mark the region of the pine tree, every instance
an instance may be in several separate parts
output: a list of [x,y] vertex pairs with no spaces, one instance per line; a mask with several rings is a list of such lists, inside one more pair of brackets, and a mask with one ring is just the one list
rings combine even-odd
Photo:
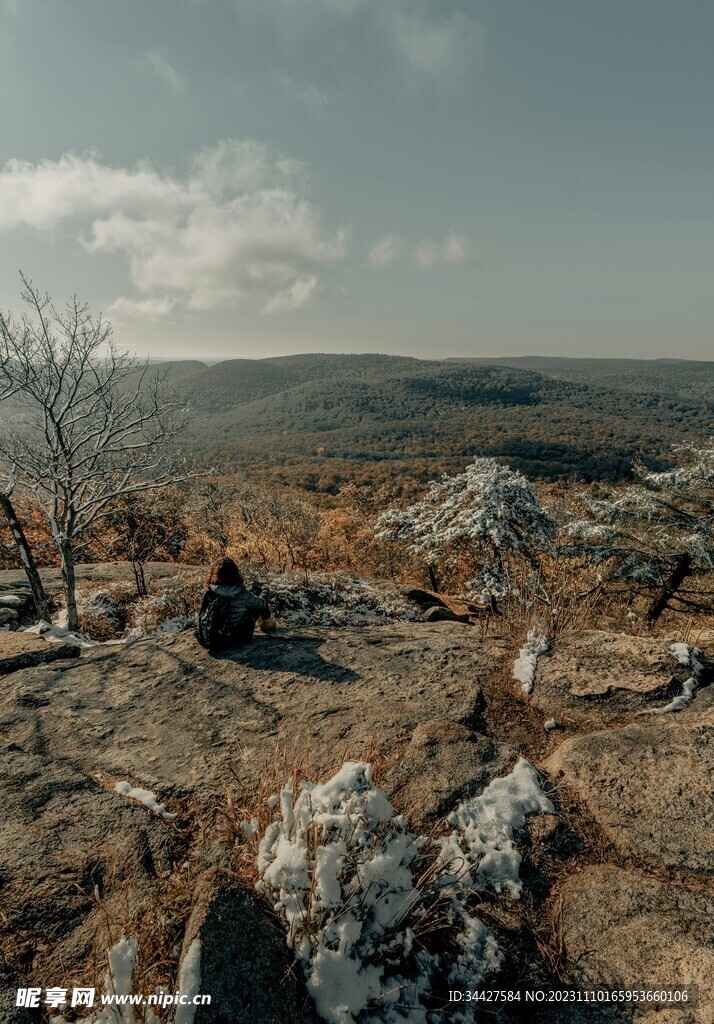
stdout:
[[538,552],[552,550],[555,536],[555,519],[542,506],[534,486],[522,475],[490,458],[476,457],[463,473],[432,482],[424,499],[404,510],[390,510],[379,518],[377,525],[378,539],[401,539],[413,553],[424,557],[430,570],[439,565],[454,568],[464,554],[478,566],[476,574],[464,584],[470,596],[489,605],[495,610],[497,602],[516,590],[518,574],[525,568],[534,568]]
[[647,615],[648,622],[655,622],[672,601],[689,604],[679,593],[687,576],[714,568],[714,437],[703,448],[687,442],[674,448],[680,463],[676,468],[663,472],[650,472],[642,465],[635,465],[638,482],[603,498],[581,495],[580,499],[585,515],[567,528],[571,544],[564,552],[575,555],[586,555],[598,563],[609,563],[608,579],[628,582],[651,593],[652,599]]

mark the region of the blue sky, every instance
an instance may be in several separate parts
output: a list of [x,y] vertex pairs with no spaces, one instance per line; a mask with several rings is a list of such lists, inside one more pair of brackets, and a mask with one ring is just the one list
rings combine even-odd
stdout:
[[382,351],[427,356],[519,354],[710,357],[714,312],[710,104],[714,86],[714,5],[648,0],[230,0],[0,0],[0,303],[17,307],[19,267],[60,300],[74,290],[111,316],[120,344],[155,355],[215,358],[307,351]]

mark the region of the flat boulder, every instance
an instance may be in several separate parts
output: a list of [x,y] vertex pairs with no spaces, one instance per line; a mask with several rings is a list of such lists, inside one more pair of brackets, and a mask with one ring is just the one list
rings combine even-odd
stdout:
[[629,718],[638,711],[664,706],[681,693],[683,684],[693,673],[670,652],[670,643],[657,638],[646,638],[601,631],[580,631],[555,642],[552,649],[538,657],[533,689],[528,699],[548,718],[568,718],[589,730],[614,719]]
[[611,865],[596,865],[570,876],[560,888],[561,934],[569,980],[581,990],[595,985],[620,990],[651,988],[656,989],[690,986],[700,991],[692,1004],[666,1004],[659,1009],[651,1004],[636,1009],[631,1019],[623,1009],[621,1018],[663,1024],[711,1024],[711,982],[714,975],[714,898],[708,892],[692,891]]
[[419,724],[414,731],[402,758],[384,779],[384,787],[388,795],[414,823],[429,817],[442,817],[449,813],[460,802],[477,794],[495,778],[510,773],[519,755],[515,749],[473,732],[464,726],[447,719],[439,719]]
[[545,761],[545,768],[553,777],[563,781],[582,800],[613,846],[624,856],[632,855],[647,863],[695,874],[713,874],[714,868],[714,709],[708,709],[695,716],[665,715],[617,729],[607,730],[568,739]]
[[78,984],[92,984],[86,973],[93,962],[101,964],[110,944],[106,924],[130,927],[133,916],[153,907],[159,879],[169,874],[179,846],[175,829],[140,805],[103,788],[99,782],[46,755],[27,753],[12,744],[0,745],[0,898],[4,936],[13,936],[11,969],[29,979],[29,985],[53,985],[70,976]]
[[87,773],[100,770],[114,777],[126,777],[165,794],[212,796],[236,773],[244,784],[252,785],[273,768],[276,747],[311,763],[317,772],[333,771],[345,757],[393,756],[407,745],[417,725],[439,717],[475,730],[481,726],[484,703],[481,680],[499,665],[507,650],[503,642],[480,639],[469,625],[455,623],[447,630],[437,624],[399,622],[389,625],[331,628],[285,627],[221,657],[213,657],[199,645],[191,631],[132,644],[89,649],[80,660],[30,669],[10,677],[0,692],[0,735],[32,752],[58,755]]
[[69,642],[48,642],[36,634],[23,632],[0,632],[0,675],[6,675],[24,668],[46,664],[59,660],[79,657],[82,649],[76,644]]
[[197,1007],[192,1017],[193,1024],[319,1024],[319,1019],[302,981],[301,972],[287,946],[285,932],[265,901],[228,871],[216,867],[205,873],[199,881],[183,941],[178,980],[178,990],[188,991],[189,986],[184,979],[188,976],[200,975],[200,992],[211,994],[211,1003]]

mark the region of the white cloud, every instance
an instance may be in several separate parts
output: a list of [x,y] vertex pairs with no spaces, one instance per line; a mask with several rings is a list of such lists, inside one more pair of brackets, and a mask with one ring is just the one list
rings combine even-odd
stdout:
[[303,164],[273,156],[268,148],[256,142],[226,140],[195,155],[185,176],[161,172],[146,163],[130,168],[114,168],[104,164],[96,154],[81,156],[66,154],[56,161],[27,162],[11,159],[0,172],[0,230],[26,225],[39,230],[52,229],[67,221],[90,253],[120,253],[126,258],[135,295],[118,299],[112,309],[121,315],[156,317],[181,309],[203,310],[248,304],[267,312],[300,308],[317,295],[320,270],[345,256],[346,242],[344,232],[327,234],[323,229],[319,210],[302,196],[306,173]]
[[380,9],[380,19],[386,33],[390,36],[395,53],[410,72],[444,81],[461,77],[474,68],[481,59],[483,44],[483,29],[475,19],[460,12],[455,11],[445,15],[435,15],[431,4],[420,10],[397,5],[385,4]]
[[303,308],[313,301],[319,285],[319,278],[315,275],[298,277],[288,288],[278,292],[265,304],[264,312],[268,314],[295,310]]
[[176,93],[182,93],[185,88],[185,80],[175,69],[162,51],[153,49],[148,51],[143,54],[144,59],[159,80],[163,82],[170,90]]
[[448,235],[443,244],[442,249],[442,257],[444,262],[456,264],[464,262],[466,257],[466,245],[464,237],[453,232]]
[[477,65],[482,55],[484,29],[472,15],[457,11],[444,11],[441,0],[236,0],[236,7],[240,14],[249,18],[270,18],[286,44],[292,47],[313,38],[316,32],[352,31],[358,21],[383,42],[403,69],[412,74],[443,81],[451,81],[463,75]]
[[382,267],[391,263],[397,258],[399,250],[399,241],[394,235],[386,235],[377,241],[373,247],[369,255],[369,263],[375,267]]
[[422,270],[428,270],[439,264],[459,264],[464,262],[466,258],[466,242],[463,236],[451,232],[441,243],[437,243],[427,238],[415,248],[414,257],[417,264]]
[[124,297],[120,297],[109,305],[107,312],[121,318],[126,317],[150,320],[158,320],[169,314],[175,307],[176,301],[166,296],[143,299],[132,299]]

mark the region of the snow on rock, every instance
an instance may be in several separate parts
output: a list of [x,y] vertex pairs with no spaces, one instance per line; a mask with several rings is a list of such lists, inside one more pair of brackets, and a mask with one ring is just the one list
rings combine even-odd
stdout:
[[22,632],[39,635],[43,639],[49,642],[58,643],[71,642],[82,648],[90,648],[98,646],[98,642],[81,633],[71,631],[66,628],[66,616],[61,615],[55,624],[41,620],[33,625],[25,628]]
[[558,724],[556,720],[551,718],[544,722],[544,728],[546,732],[550,732],[558,727]]
[[158,802],[155,794],[150,791],[140,788],[132,787],[130,783],[126,781],[121,781],[116,784],[115,789],[116,793],[130,799],[136,800],[165,820],[174,820],[178,815],[167,811],[165,805]]
[[524,826],[527,815],[534,813],[554,813],[554,806],[541,790],[537,773],[525,759],[521,758],[508,776],[495,779],[479,795],[461,803],[449,816],[448,821],[455,829],[443,842],[441,858],[444,862],[459,865],[462,873],[460,880],[479,888],[489,886],[499,893],[505,889],[515,898],[519,898],[522,888],[519,876],[521,857],[514,843],[514,835]]
[[[370,764],[349,761],[325,784],[302,782],[296,792],[291,784],[267,803],[275,812],[258,845],[259,890],[267,895],[287,928],[287,940],[301,964],[318,1012],[329,1024],[426,1024],[428,1001],[434,985],[447,977],[453,983],[479,984],[500,967],[503,957],[490,930],[466,908],[472,895],[488,885],[519,894],[518,869],[520,858],[512,839],[530,812],[554,810],[539,788],[536,772],[522,759],[510,775],[492,782],[478,799],[463,804],[449,820],[456,827],[449,838],[435,843],[411,832],[403,815],[396,815],[386,795],[373,784]],[[459,956],[444,961],[443,954],[430,948],[430,938],[444,927],[448,921]],[[476,1020],[474,1011],[468,1007],[461,1018],[464,1023]],[[469,870],[453,869],[456,859]],[[432,919],[439,924],[432,931],[428,926]]]
[[179,992],[189,998],[189,1002],[178,1005],[175,1013],[174,1024],[193,1024],[197,1006],[192,1001],[200,993],[201,981],[201,943],[199,939],[194,939],[181,963],[177,986]]
[[665,706],[661,708],[650,709],[651,713],[660,714],[674,712],[681,710],[689,703],[698,685],[698,677],[702,668],[699,658],[702,652],[684,643],[672,643],[669,648],[670,654],[682,665],[690,669],[693,674],[682,683],[682,692]]
[[519,651],[519,656],[514,663],[513,670],[513,678],[522,684],[522,691],[528,694],[533,688],[538,657],[548,650],[548,640],[543,630],[537,626],[528,631],[526,643]]

